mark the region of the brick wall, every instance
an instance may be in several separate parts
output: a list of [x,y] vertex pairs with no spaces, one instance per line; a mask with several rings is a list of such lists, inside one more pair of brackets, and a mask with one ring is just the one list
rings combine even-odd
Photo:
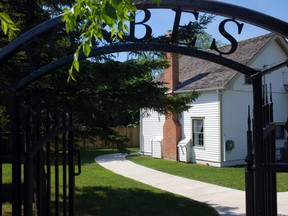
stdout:
[[165,86],[167,88],[170,90],[174,90],[177,86],[179,83],[179,65],[178,54],[170,53],[168,53],[166,54],[168,62],[170,65],[170,67],[166,68],[164,71],[164,82],[166,83]]
[[[177,160],[177,145],[181,138],[181,126],[178,119],[178,115],[170,113],[170,114],[166,116],[166,119],[163,128],[163,141],[162,150],[163,158],[173,160]],[[171,53],[167,53],[167,59],[170,65],[170,67],[164,70],[164,77],[165,87],[169,88],[170,91],[173,91],[177,86],[179,83],[179,67],[178,54]],[[173,96],[172,92],[171,92],[170,96]]]
[[163,143],[162,148],[163,158],[166,159],[173,160],[177,161],[178,160],[177,155],[178,157],[177,150],[177,145],[181,138],[181,126],[178,119],[178,115],[175,115],[171,114],[167,116],[166,115],[166,120],[163,127]]

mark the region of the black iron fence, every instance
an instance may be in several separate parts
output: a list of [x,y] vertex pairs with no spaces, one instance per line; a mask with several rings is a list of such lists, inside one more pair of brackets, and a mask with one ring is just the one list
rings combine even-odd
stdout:
[[[58,104],[56,108],[45,101],[41,95],[34,91],[30,91],[11,95],[11,106],[7,108],[10,112],[9,124],[6,128],[9,132],[1,130],[0,137],[0,171],[1,175],[0,180],[0,215],[11,213],[16,216],[23,215],[74,215],[74,177],[81,173],[80,160],[80,152],[74,149],[74,128],[72,124],[72,114],[65,104]],[[74,161],[78,161],[76,170]]]
[[[258,216],[268,216],[277,215],[277,191],[276,172],[288,172],[288,163],[283,163],[276,160],[276,143],[275,132],[276,126],[273,117],[273,107],[272,90],[270,84],[270,94],[268,94],[267,84],[261,88],[261,77],[253,83],[254,91],[254,102],[253,119],[251,119],[250,106],[248,109],[248,119],[247,142],[247,154],[245,162],[246,196],[246,214],[249,216],[257,215]],[[262,97],[257,97],[262,93]]]

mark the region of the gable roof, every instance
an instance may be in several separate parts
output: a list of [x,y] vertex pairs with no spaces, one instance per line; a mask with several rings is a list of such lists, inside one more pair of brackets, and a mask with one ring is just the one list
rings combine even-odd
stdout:
[[[175,90],[177,91],[188,90],[202,90],[207,89],[222,88],[226,86],[235,76],[238,72],[224,66],[220,65],[204,60],[197,58],[183,55],[179,57],[179,80],[180,82],[178,86]],[[275,34],[268,34],[249,39],[239,42],[237,50],[233,53],[224,57],[234,60],[246,66],[253,58],[268,42]],[[229,50],[230,46],[227,45],[220,48],[224,52]],[[216,52],[210,51],[208,51],[214,53]]]

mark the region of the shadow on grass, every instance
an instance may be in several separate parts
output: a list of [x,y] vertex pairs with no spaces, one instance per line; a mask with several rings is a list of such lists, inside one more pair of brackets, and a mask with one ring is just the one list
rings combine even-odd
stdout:
[[2,184],[1,192],[1,196],[2,202],[12,202],[12,185],[11,183],[7,184],[9,183],[6,183]]
[[221,213],[221,215],[230,216],[246,216],[246,214],[236,213],[235,214],[235,210],[237,210],[237,208],[235,207],[222,206],[216,205],[211,204],[217,211]]
[[124,215],[137,215],[141,216],[151,215],[155,216],[159,215],[172,216],[179,215],[184,216],[186,215],[208,216],[218,215],[218,213],[211,207],[205,204],[172,194],[168,193],[155,193],[141,189],[118,189],[107,187],[83,187],[82,189],[76,188],[77,193],[76,198],[76,215],[86,216],[91,215]]

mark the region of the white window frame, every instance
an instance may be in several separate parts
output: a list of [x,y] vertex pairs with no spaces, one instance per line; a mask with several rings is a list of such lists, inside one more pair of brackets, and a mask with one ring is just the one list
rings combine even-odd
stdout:
[[[194,147],[204,148],[205,146],[205,118],[203,117],[191,117],[191,131],[192,143]],[[194,120],[202,120],[202,131],[203,129],[202,134],[202,145],[196,144],[195,145],[194,130],[194,126],[193,124]],[[201,133],[199,133],[199,137],[201,134]],[[201,139],[197,139],[200,140],[201,140]],[[199,144],[199,141],[198,142]]]
[[[285,125],[284,121],[282,124],[282,122],[280,123],[276,123],[275,134],[275,139],[278,140],[285,140],[286,138],[286,134],[284,126]],[[277,126],[281,126],[283,131],[283,137],[281,136],[282,137],[277,137],[276,134]]]

